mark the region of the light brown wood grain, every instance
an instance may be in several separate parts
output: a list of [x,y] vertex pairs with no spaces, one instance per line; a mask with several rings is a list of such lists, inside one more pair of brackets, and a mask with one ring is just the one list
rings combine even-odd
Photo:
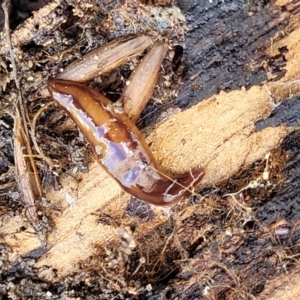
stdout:
[[[233,175],[242,168],[245,168],[258,159],[262,159],[267,152],[279,146],[280,142],[291,130],[284,126],[273,128],[268,128],[260,132],[254,132],[254,122],[268,115],[273,110],[273,105],[265,87],[254,87],[247,91],[234,91],[230,93],[221,93],[202,102],[188,110],[171,116],[163,123],[157,126],[149,138],[152,143],[151,148],[163,167],[175,173],[180,173],[198,165],[204,166],[206,170],[206,175],[201,187],[213,187]],[[76,186],[69,176],[62,181],[64,188],[56,192],[52,191],[47,194],[53,205],[59,207],[63,210],[63,214],[55,219],[56,228],[47,240],[52,249],[38,261],[38,266],[49,265],[58,270],[59,276],[64,276],[76,270],[75,263],[86,259],[94,252],[94,245],[98,243],[102,244],[116,237],[116,230],[110,226],[104,226],[96,223],[97,216],[92,213],[98,210],[108,212],[114,216],[122,216],[128,200],[129,196],[120,190],[116,183],[103,172],[96,164],[92,164],[90,172],[81,176],[79,184],[76,189],[76,193],[72,192]],[[66,192],[72,195],[77,204],[72,208],[68,207],[64,204]],[[52,280],[51,271],[44,270],[43,274],[48,280]],[[149,231],[154,225],[147,223]],[[22,249],[26,252],[30,249]],[[186,141],[183,146],[182,140]]]
[[[194,167],[201,166],[205,167],[206,175],[198,189],[215,186],[228,179],[242,169],[247,167],[259,159],[263,159],[268,152],[278,147],[283,139],[295,128],[290,128],[284,125],[256,132],[254,125],[256,121],[268,117],[277,104],[273,100],[293,95],[300,95],[299,83],[300,77],[300,45],[299,40],[300,28],[289,33],[275,44],[270,41],[270,47],[265,51],[270,55],[276,55],[276,48],[286,46],[289,50],[286,67],[287,73],[280,81],[252,87],[248,90],[243,89],[226,93],[222,92],[209,98],[187,110],[171,115],[162,123],[156,126],[147,140],[151,145],[151,149],[164,170],[170,171],[175,174],[183,173]],[[48,238],[50,249],[38,262],[36,266],[41,267],[45,265],[57,269],[59,278],[78,270],[75,263],[86,260],[94,252],[96,244],[104,244],[116,238],[118,233],[114,227],[97,224],[97,215],[92,214],[100,210],[122,219],[129,197],[117,185],[96,163],[91,163],[89,174],[76,174],[77,182],[68,175],[61,179],[62,189],[58,191],[49,191],[46,196],[53,206],[60,210],[61,214],[54,218],[55,228]],[[13,247],[12,261],[20,255],[28,252],[38,246],[38,241],[34,236],[15,232],[20,225],[15,219],[6,218],[2,230],[4,242]],[[299,292],[297,285],[299,279],[297,274],[291,281],[287,274],[284,283],[289,285],[280,287],[276,293],[267,289],[258,299],[297,299]],[[162,212],[157,211],[157,218],[142,228],[145,233],[165,220],[167,216]],[[50,270],[46,270],[41,274],[47,280],[56,281]],[[75,207],[70,207],[65,200],[67,192],[76,202]]]

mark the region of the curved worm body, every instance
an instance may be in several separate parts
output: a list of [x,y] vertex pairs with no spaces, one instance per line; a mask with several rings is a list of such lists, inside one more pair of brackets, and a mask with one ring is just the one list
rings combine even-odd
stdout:
[[87,138],[97,161],[118,183],[124,190],[135,197],[149,202],[156,205],[165,206],[172,206],[182,199],[189,195],[192,188],[198,184],[204,175],[203,169],[196,169],[187,174],[175,178],[167,176],[160,171],[157,163],[144,138],[133,122],[123,113],[115,111],[111,101],[94,90],[77,82],[54,79],[48,81],[48,89],[51,95],[73,120],[82,132]]

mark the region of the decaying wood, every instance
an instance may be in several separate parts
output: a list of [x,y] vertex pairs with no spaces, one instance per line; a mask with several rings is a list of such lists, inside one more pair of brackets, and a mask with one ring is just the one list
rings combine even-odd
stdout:
[[[190,108],[183,110],[170,104],[160,107],[160,114],[145,131],[152,150],[164,169],[175,174],[183,173],[196,166],[204,166],[206,173],[197,196],[180,203],[169,216],[156,208],[149,207],[125,194],[94,162],[89,165],[89,173],[63,174],[60,178],[61,190],[50,189],[46,196],[51,205],[50,216],[54,224],[53,231],[47,238],[48,251],[37,260],[34,266],[39,269],[38,278],[53,283],[75,274],[73,282],[93,282],[92,270],[96,272],[104,290],[108,281],[111,288],[121,294],[138,295],[143,298],[162,299],[167,292],[170,297],[181,299],[294,299],[299,297],[297,286],[299,240],[299,214],[296,195],[291,206],[288,201],[276,211],[282,193],[287,193],[297,185],[297,180],[288,186],[288,175],[297,170],[296,166],[290,167],[288,161],[298,162],[297,126],[282,122],[277,126],[257,130],[256,122],[269,118],[281,102],[289,102],[291,97],[300,97],[299,81],[300,73],[300,48],[299,3],[281,0],[252,16],[245,14],[243,26],[249,26],[255,38],[247,32],[227,31],[216,21],[209,41],[200,40],[198,30],[203,19],[197,18],[189,22],[188,42],[185,59],[190,69],[180,92],[176,90],[172,96],[177,96],[175,103]],[[39,246],[37,239],[18,231],[22,220],[19,216],[9,219],[6,215],[1,229],[2,239],[13,250],[9,255],[9,262],[16,262],[20,255],[26,255]],[[257,60],[244,62],[240,55],[227,66],[221,48],[226,48],[226,40],[232,40],[236,43],[244,42],[234,40],[236,36],[247,37],[249,52]],[[208,2],[207,11],[215,12],[214,5],[223,7],[219,12],[228,23],[238,18],[235,11],[240,2],[220,3]],[[245,78],[246,88],[242,87],[243,78],[227,68],[235,64],[245,70],[245,77],[256,76],[250,84]],[[202,69],[198,61],[201,50],[208,55],[206,69]],[[202,7],[186,6],[188,1],[182,5],[183,10],[190,13],[193,9],[201,11]],[[220,80],[225,91],[216,92]],[[224,42],[224,47],[213,49],[214,45]],[[277,228],[287,229],[287,236],[282,234]],[[283,171],[284,167],[290,168],[290,173]],[[224,81],[218,79],[223,76],[229,79]],[[168,277],[168,284],[161,283]],[[270,21],[263,25],[268,16]],[[134,254],[138,259],[129,258]],[[286,144],[281,148],[283,139]],[[132,232],[129,228],[136,226]]]
[[286,273],[288,274],[283,274],[279,277],[270,280],[270,281],[263,292],[259,295],[258,299],[262,300],[273,299],[283,300],[290,299],[296,299],[298,298],[300,293],[299,288],[298,281],[299,283],[299,269],[298,267],[294,270],[293,270],[292,274]]
[[[12,35],[12,42],[15,47],[19,47],[30,42],[36,38],[36,37],[41,31],[39,27],[42,24],[47,27],[48,30],[50,30],[65,22],[66,18],[63,16],[59,17],[56,13],[55,9],[59,6],[60,1],[52,1],[51,3],[38,11],[34,13],[34,17],[29,19],[24,22],[23,26],[15,31]],[[5,40],[2,40],[0,44],[0,55],[2,55],[9,51],[9,48]]]

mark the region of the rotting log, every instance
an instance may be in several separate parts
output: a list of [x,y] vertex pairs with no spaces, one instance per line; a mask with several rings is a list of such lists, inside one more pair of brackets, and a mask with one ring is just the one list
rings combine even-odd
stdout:
[[[95,258],[105,258],[103,251],[122,240],[121,230],[133,223],[137,224],[133,238],[137,244],[135,254],[139,258],[146,258],[146,263],[134,274],[137,267],[127,270],[133,277],[126,275],[114,285],[120,294],[131,288],[133,293],[138,291],[146,300],[152,293],[145,294],[145,289],[134,289],[131,280],[136,279],[135,274],[152,284],[153,294],[158,287],[161,291],[158,300],[167,292],[180,299],[248,299],[253,295],[260,299],[295,299],[299,294],[295,280],[288,280],[298,274],[297,257],[299,250],[299,208],[297,192],[299,137],[297,125],[300,69],[299,21],[300,7],[297,2],[280,0],[252,14],[246,13],[240,1],[205,2],[202,6],[189,6],[189,2],[181,3],[182,9],[189,19],[184,57],[187,68],[185,80],[175,100],[163,106],[151,104],[146,108],[145,115],[155,116],[139,122],[149,127],[144,131],[150,133],[147,139],[155,155],[164,169],[178,174],[200,165],[206,169],[206,175],[199,188],[199,196],[185,201],[175,208],[170,218],[158,209],[130,199],[95,163],[89,164],[89,173],[66,174],[60,177],[61,189],[48,191],[46,196],[52,207],[51,216],[54,226],[47,240],[50,249],[36,261],[35,267],[40,267],[39,278],[51,282],[62,280],[65,276],[100,269],[100,274],[107,279],[115,272],[103,273],[103,264]],[[2,240],[13,249],[9,256],[10,263],[38,247],[38,241],[35,236],[19,232],[23,219],[17,216],[13,218],[5,216],[1,230]],[[160,281],[156,282],[154,276],[161,279],[169,278],[168,284],[162,287]],[[67,194],[76,202],[71,208],[66,200]],[[281,227],[289,230],[286,235],[275,234]],[[283,106],[290,101],[297,102],[294,106]],[[288,285],[291,295],[282,292]],[[281,110],[285,111],[284,115],[273,113]],[[262,121],[270,116],[273,122]],[[128,282],[122,285],[126,277]]]

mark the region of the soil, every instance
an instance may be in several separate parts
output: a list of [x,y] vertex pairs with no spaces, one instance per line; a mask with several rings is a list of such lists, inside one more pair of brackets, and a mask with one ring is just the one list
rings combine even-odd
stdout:
[[[7,39],[4,33],[0,35],[0,201],[1,222],[0,267],[1,272],[0,295],[4,299],[299,299],[299,251],[300,225],[299,173],[300,133],[299,128],[300,26],[299,22],[300,8],[298,1],[256,1],[220,0],[180,1],[176,4],[170,1],[110,1],[91,4],[87,1],[55,0],[21,20],[11,16],[12,39],[16,61],[17,75],[23,95],[26,125],[33,134],[27,135],[33,156],[22,137],[26,130],[16,126],[18,121],[19,93],[14,77]],[[87,142],[67,116],[40,93],[48,78],[55,77],[68,65],[93,49],[117,38],[148,33],[169,40],[169,51],[163,63],[159,81],[150,101],[137,123],[163,170],[180,175],[202,165],[206,174],[200,185],[189,198],[167,211],[132,197],[124,192],[94,161]],[[122,66],[87,83],[113,100],[117,100],[130,74],[142,58],[143,54]],[[29,174],[34,174],[29,156],[34,158],[43,190],[41,197]],[[24,0],[21,11],[32,11],[28,2]],[[23,162],[30,172],[19,173]],[[17,150],[22,152],[26,148],[29,154],[16,156]],[[34,139],[44,155],[39,155]]]

